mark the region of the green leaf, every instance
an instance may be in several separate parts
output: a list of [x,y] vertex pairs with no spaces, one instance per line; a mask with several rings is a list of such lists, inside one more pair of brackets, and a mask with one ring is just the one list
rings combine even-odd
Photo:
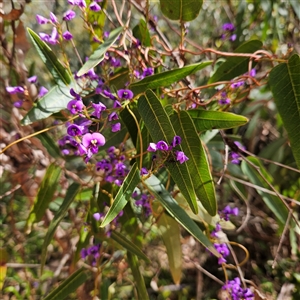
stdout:
[[77,76],[81,76],[85,74],[90,70],[99,64],[104,58],[107,51],[115,42],[119,36],[123,29],[122,27],[119,27],[110,32],[109,38],[105,40],[105,42],[98,47],[89,58],[77,73]]
[[80,285],[81,285],[88,280],[89,276],[89,272],[87,269],[81,268],[75,272],[71,275],[65,280],[54,290],[44,298],[42,299],[47,300],[55,300],[59,299],[61,300],[66,299],[68,295],[76,291]]
[[199,132],[215,129],[227,129],[241,126],[247,123],[249,121],[246,117],[227,112],[215,111],[210,111],[198,109],[193,110],[187,110],[188,114],[192,117],[194,124],[196,128]]
[[270,71],[269,81],[272,93],[274,97],[277,108],[288,134],[291,146],[298,168],[300,169],[300,55],[295,54],[288,59],[288,63],[281,63]]
[[132,254],[131,252],[127,252],[127,256],[129,265],[132,272],[132,273],[134,280],[136,289],[137,287],[138,295],[138,299],[147,300],[149,299],[149,296],[146,288],[144,279],[141,273],[139,268],[140,264],[136,255]]
[[136,163],[135,163],[126,177],[117,194],[112,205],[106,215],[100,226],[100,227],[104,227],[108,224],[117,216],[127,203],[129,201],[134,190],[140,181],[140,175]]
[[27,28],[27,30],[32,41],[37,51],[43,62],[46,66],[52,75],[56,83],[59,84],[64,83],[64,85],[68,85],[71,81],[71,77],[68,69],[64,66],[62,64],[58,59],[56,54],[54,54],[50,47],[43,41],[40,38],[34,31],[29,28]]
[[[146,90],[146,95],[141,97],[138,101],[138,110],[152,138],[153,142],[157,143],[158,141],[163,140],[170,144],[176,134],[173,127],[169,117],[154,93],[150,90]],[[197,213],[198,207],[196,203],[196,196],[190,174],[186,164],[180,164],[179,162],[175,162],[166,165],[173,179],[176,183],[181,192],[184,196],[189,204],[193,212]]]
[[[288,217],[289,212],[287,208],[279,197],[269,194],[257,189],[257,191],[261,196],[263,200],[268,207],[275,215],[280,222],[284,225]],[[254,168],[245,161],[242,161],[241,167],[243,172],[249,179],[252,183],[263,188],[270,189],[270,187],[266,181],[262,177]],[[265,178],[272,184],[272,177],[268,174],[266,170],[258,159],[254,157],[247,157],[247,159],[260,169]]]
[[148,76],[141,80],[130,85],[128,89],[131,89],[135,95],[144,92],[148,89],[155,89],[163,86],[164,87],[168,86],[175,82],[176,82],[189,75],[193,74],[198,71],[206,67],[207,66],[211,65],[212,61],[206,61],[176,69]]
[[41,141],[43,145],[47,150],[50,155],[54,158],[58,158],[61,157],[61,153],[57,145],[57,141],[54,141],[53,138],[51,138],[47,132],[44,132],[40,134],[36,137]]
[[180,238],[181,240],[180,232],[180,228],[178,224],[174,218],[169,217],[166,213],[161,213],[157,221],[157,225],[163,240],[164,244],[166,247],[170,270],[173,280],[176,285],[180,284],[180,280],[182,276],[182,254],[181,245]]
[[145,180],[145,183],[151,192],[156,198],[163,206],[168,212],[182,226],[202,244],[211,252],[216,256],[219,257],[220,255],[216,250],[213,245],[207,237],[200,229],[198,226],[188,215],[178,204],[175,199],[173,199],[171,195],[153,174],[151,177]]
[[121,111],[120,116],[125,125],[134,145],[136,145],[137,140],[138,130],[137,125],[135,120],[131,114],[130,111],[133,112],[138,122],[139,116],[136,107],[135,103],[133,103],[125,106],[123,110]]
[[47,248],[50,243],[53,236],[57,227],[63,218],[72,202],[73,202],[76,196],[80,189],[80,184],[76,183],[72,183],[70,187],[68,189],[66,195],[62,204],[59,210],[55,215],[50,224],[48,230],[44,239],[44,242],[42,247],[41,262],[41,274],[46,260]]
[[[220,66],[209,80],[208,83],[213,83],[213,82],[230,80],[234,78],[247,72],[248,68],[249,58],[247,57],[228,57],[226,61],[220,65]],[[262,47],[262,42],[258,40],[251,40],[244,43],[237,48],[233,53],[253,53],[258,50]]]
[[143,253],[141,249],[140,249],[133,243],[120,233],[116,231],[112,231],[111,234],[111,238],[126,249],[128,251],[129,251],[137,256],[147,262],[150,262],[147,256]]
[[190,21],[196,18],[198,15],[202,6],[202,0],[160,0],[160,4],[162,12],[166,17],[172,20],[178,20],[181,22],[185,22]]
[[27,220],[26,227],[26,232],[30,234],[32,227],[33,223],[38,222],[41,220],[49,204],[52,200],[55,192],[57,188],[61,173],[61,168],[54,163],[52,163],[48,168],[46,173],[41,184],[30,213]]
[[67,108],[68,102],[73,99],[70,93],[70,87],[57,85],[52,88],[48,93],[37,102],[36,102],[32,108],[24,117],[21,122],[22,125],[28,125],[39,120],[44,119],[50,116],[55,113]]
[[188,168],[191,178],[197,179],[192,181],[196,195],[208,213],[213,216],[217,213],[217,208],[214,184],[210,171],[209,166],[205,152],[192,120],[189,115],[186,111],[180,111],[180,113],[175,113],[169,117],[177,134],[182,138],[181,147],[186,156],[190,159],[185,162]]
[[136,25],[133,29],[133,33],[134,37],[138,39],[141,43],[142,45],[146,47],[150,47],[151,45],[151,39],[150,34],[148,29],[147,24],[143,19],[141,19],[138,25]]

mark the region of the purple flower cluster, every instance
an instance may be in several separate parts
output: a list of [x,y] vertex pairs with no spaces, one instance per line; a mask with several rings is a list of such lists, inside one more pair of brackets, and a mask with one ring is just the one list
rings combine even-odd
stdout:
[[227,92],[226,91],[222,91],[221,94],[221,98],[219,100],[219,104],[221,105],[225,105],[230,104],[230,99],[227,95]]
[[114,147],[110,147],[107,151],[108,156],[100,161],[96,163],[96,171],[99,172],[101,171],[105,177],[105,181],[116,184],[116,185],[121,186],[125,178],[129,171],[128,167],[124,164],[125,159],[125,155],[118,155],[118,150]]
[[87,259],[85,258],[90,257],[92,261],[92,265],[94,266],[96,265],[96,261],[100,256],[100,252],[101,244],[97,244],[87,248],[82,248],[80,254],[82,259]]
[[233,33],[235,30],[235,26],[231,23],[224,23],[222,27],[222,30],[221,39],[224,40],[228,39],[230,41],[235,41],[237,37],[237,35]]
[[238,216],[239,212],[239,211],[238,207],[231,208],[228,204],[220,213],[220,217],[224,219],[225,221],[229,221],[230,215],[237,216]]
[[218,258],[218,264],[222,264],[226,262],[225,256],[226,257],[230,255],[230,251],[227,245],[228,244],[222,243],[214,243],[214,246],[218,253],[222,255]]
[[[175,136],[173,139],[171,144],[169,145],[164,141],[162,140],[156,143],[151,142],[148,147],[147,150],[147,151],[152,152],[161,151],[166,152],[170,152],[174,148],[179,145],[181,144],[181,137],[179,136]],[[188,160],[189,158],[185,155],[183,151],[175,150],[174,153],[176,156],[176,160],[180,162],[180,164],[181,164]]]
[[134,191],[132,195],[132,197],[135,201],[135,205],[139,207],[142,207],[146,218],[147,218],[151,215],[152,211],[150,204],[150,200],[152,199],[152,196],[148,194],[142,193],[139,194],[137,191]]
[[154,74],[154,69],[151,67],[146,67],[148,68],[144,68],[141,74],[138,70],[136,70],[134,71],[134,75],[136,78],[141,80],[142,79],[148,76],[150,76]]
[[250,289],[241,287],[241,282],[239,278],[237,277],[232,280],[228,281],[222,288],[223,290],[227,290],[230,294],[232,298],[232,300],[254,300],[254,295]]
[[[22,107],[24,101],[27,88],[22,86],[7,86],[6,89],[7,92],[12,95],[16,94],[16,95],[21,97],[22,98],[14,102],[14,106],[18,108]],[[39,93],[34,97],[40,98],[44,96],[48,91],[44,86],[41,86],[39,89]],[[37,75],[36,77],[35,75],[28,78],[27,79],[29,83],[33,84],[37,84]]]
[[[240,159],[240,157],[239,153],[232,151],[230,154],[231,163],[235,164],[239,164],[240,162],[239,157]],[[245,148],[242,144],[237,141],[234,142],[234,143],[237,147],[241,149],[245,149]]]

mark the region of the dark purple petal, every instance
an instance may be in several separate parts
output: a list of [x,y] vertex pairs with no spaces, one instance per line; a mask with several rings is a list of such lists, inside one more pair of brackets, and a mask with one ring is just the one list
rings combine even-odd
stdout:
[[36,17],[36,21],[37,19],[38,24],[42,25],[45,24],[46,24],[50,21],[48,19],[42,16],[37,14]]
[[25,91],[23,87],[19,86],[11,87],[13,86],[8,86],[7,88],[6,86],[6,91],[11,94],[21,93],[25,93],[23,92]]
[[112,132],[116,132],[120,131],[121,127],[121,123],[115,123],[117,124],[113,124],[112,127]]
[[120,89],[122,90],[118,90],[117,94],[120,99],[125,99],[129,100],[133,98],[133,92],[131,90],[125,89]]
[[64,15],[63,20],[65,21],[69,21],[73,19],[74,17],[75,19],[76,14],[73,10],[69,10],[65,12]]
[[190,159],[185,155],[183,151],[177,151],[175,152],[176,156],[176,160],[180,162],[180,164],[184,163],[186,161]]
[[171,142],[172,147],[176,147],[176,146],[181,144],[181,137],[179,136],[174,136],[172,143]]
[[30,83],[36,83],[37,81],[37,76],[35,75],[30,77],[27,79]]
[[169,150],[169,148],[168,144],[164,141],[159,141],[156,145],[157,149],[160,150],[165,151]]
[[74,37],[73,36],[69,31],[65,31],[62,35],[65,40],[70,40]]
[[97,12],[101,10],[101,8],[96,2],[92,2],[89,7],[90,9],[91,10],[95,12]]
[[38,96],[39,97],[41,98],[42,97],[46,94],[48,93],[48,89],[43,86],[41,86],[39,91]]

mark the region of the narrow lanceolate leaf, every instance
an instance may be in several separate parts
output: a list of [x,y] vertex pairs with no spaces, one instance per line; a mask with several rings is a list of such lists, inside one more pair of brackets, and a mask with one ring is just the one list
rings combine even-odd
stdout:
[[[158,141],[163,140],[169,144],[171,144],[173,138],[176,134],[173,127],[169,117],[154,93],[150,90],[147,90],[145,96],[140,97],[138,101],[138,110],[152,138],[153,142],[157,143]],[[196,196],[190,174],[186,164],[185,163],[181,164],[178,162],[174,162],[167,165],[167,167],[173,179],[182,193],[186,199],[193,212],[197,213],[198,209],[196,201]]]
[[141,273],[139,268],[140,264],[136,255],[132,254],[131,252],[127,252],[127,257],[130,268],[131,269],[135,284],[135,288],[137,289],[138,295],[138,299],[148,300],[149,298],[144,279]]
[[43,41],[40,38],[34,31],[29,28],[27,28],[27,30],[32,41],[37,51],[43,62],[46,66],[52,75],[56,83],[59,84],[64,83],[62,84],[66,85],[70,84],[71,80],[71,78],[69,70],[64,66],[62,64],[58,59],[56,54],[54,54],[50,47]]
[[186,66],[181,68],[175,69],[146,77],[140,81],[133,83],[128,87],[133,91],[135,95],[144,92],[148,89],[152,89],[153,90],[160,87],[165,87],[170,85],[184,78],[189,75],[193,74],[198,71],[206,67],[207,66],[211,65],[212,61],[206,61]]
[[180,113],[175,113],[169,117],[177,134],[182,138],[181,147],[186,156],[190,159],[185,162],[188,168],[190,174],[193,179],[192,181],[196,195],[204,207],[210,215],[214,216],[217,212],[217,208],[214,184],[210,171],[209,166],[205,152],[192,120],[189,115],[186,111],[180,111]]
[[140,258],[148,262],[150,262],[149,261],[148,257],[144,254],[140,248],[139,248],[133,243],[120,233],[116,231],[112,231],[111,236],[112,239],[122,246],[128,251],[136,255]]
[[109,38],[105,40],[105,42],[98,47],[89,58],[77,73],[77,76],[81,76],[85,74],[90,70],[99,64],[104,58],[105,54],[109,48],[113,45],[119,36],[123,29],[122,27],[119,27],[110,32]]
[[170,270],[173,280],[176,285],[180,284],[180,280],[182,275],[182,254],[180,238],[180,229],[179,225],[174,218],[170,217],[166,213],[162,213],[159,217],[157,221],[157,225],[163,240],[165,247],[166,247]]
[[38,222],[42,219],[47,208],[48,208],[49,204],[53,199],[54,194],[57,188],[61,173],[61,168],[53,163],[48,167],[48,168],[46,173],[40,186],[38,193],[31,211],[27,220],[26,228],[26,232],[30,234],[32,227],[33,223]]
[[112,221],[121,211],[130,199],[133,192],[135,188],[138,184],[140,181],[140,175],[136,163],[135,163],[126,177],[117,194],[112,205],[106,215],[103,221],[100,226],[100,227],[104,227]]
[[298,167],[300,170],[300,55],[295,54],[289,59],[288,63],[281,63],[270,71],[269,81],[274,99],[278,110],[288,134],[291,146]]
[[[249,58],[247,57],[228,57],[225,62],[220,65],[220,66],[209,80],[208,83],[211,83],[219,81],[231,80],[232,79],[247,72],[248,68]],[[258,40],[252,40],[244,43],[235,50],[234,53],[253,53],[258,50],[262,47],[262,42]]]
[[187,111],[193,120],[195,126],[198,132],[200,132],[215,129],[227,129],[241,126],[246,124],[249,121],[246,117],[227,112],[211,111],[196,109],[194,110],[189,110]]
[[[282,225],[285,224],[289,213],[287,208],[279,197],[274,196],[257,189],[257,191],[261,196],[263,200],[268,207],[275,215],[278,219]],[[253,166],[249,165],[246,161],[242,161],[241,167],[243,172],[249,179],[252,183],[263,188],[270,189],[270,187],[261,175],[255,170]],[[272,177],[268,174],[266,170],[258,159],[253,157],[247,157],[253,164],[259,168],[264,176],[268,181],[268,182],[272,184]]]
[[151,177],[145,180],[145,183],[151,192],[155,197],[159,201],[172,217],[192,235],[210,251],[216,256],[219,257],[220,255],[216,250],[210,241],[205,234],[201,231],[199,227],[178,204],[175,199],[173,199],[171,195],[153,174]]
[[54,290],[44,298],[42,299],[45,300],[56,300],[58,299],[63,300],[67,298],[71,293],[75,292],[78,287],[88,280],[89,276],[89,272],[86,268],[81,268],[75,272],[71,275],[65,280]]
[[55,215],[50,224],[44,240],[41,257],[41,274],[46,260],[47,248],[50,243],[53,236],[57,227],[67,212],[69,207],[75,198],[80,189],[80,185],[77,183],[73,183],[68,189],[66,195],[62,204],[60,208],[56,214]]
[[180,22],[184,22],[191,21],[197,17],[199,13],[202,6],[203,1],[201,0],[160,0],[160,4],[162,12],[166,17],[172,20],[179,20]]

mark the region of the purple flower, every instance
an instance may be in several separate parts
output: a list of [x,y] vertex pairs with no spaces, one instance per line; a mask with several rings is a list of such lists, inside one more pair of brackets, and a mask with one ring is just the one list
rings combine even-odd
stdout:
[[74,17],[75,19],[76,14],[73,10],[69,10],[65,12],[63,18],[64,21],[69,21],[73,19]]
[[105,110],[106,110],[106,106],[100,102],[101,103],[97,104],[93,103],[92,105],[94,109],[94,111],[91,115],[91,116],[95,116],[98,119],[102,118],[101,117],[101,112]]
[[176,146],[181,144],[181,137],[179,136],[174,136],[172,143],[171,142],[172,147],[176,147]]
[[65,31],[62,35],[65,40],[70,40],[74,37],[73,36],[69,31]]
[[58,37],[58,32],[56,27],[53,27],[51,35],[49,38],[48,43],[53,44],[51,45],[55,45],[57,43]]
[[117,91],[117,94],[120,99],[125,99],[129,100],[133,98],[133,92],[131,90],[125,89],[121,89]]
[[48,34],[41,32],[40,31],[39,35],[42,41],[47,42],[48,42],[50,37],[49,34]]
[[82,143],[79,148],[80,154],[86,154],[88,159],[93,155],[91,154],[95,154],[98,152],[98,148],[99,146],[103,146],[105,143],[105,137],[100,133],[95,132],[93,133],[87,133],[83,136],[82,141]]
[[37,76],[35,75],[33,76],[32,76],[27,79],[28,81],[28,82],[32,83],[36,83],[37,81]]
[[236,89],[234,88],[238,88],[244,85],[244,81],[240,81],[236,82],[235,81],[232,85],[231,83],[231,88]]
[[239,213],[239,209],[237,207],[233,208],[231,208],[228,204],[221,212],[221,214],[220,212],[222,219],[223,217],[225,221],[229,221],[230,215],[232,215],[237,216]]
[[82,259],[85,259],[88,255],[88,253],[86,249],[84,248],[82,248],[80,252],[80,255]]
[[92,2],[89,7],[90,9],[91,10],[97,12],[101,10],[101,8],[96,2]]
[[148,147],[147,150],[147,151],[152,152],[158,151],[157,150],[157,145],[156,144],[151,142]]
[[77,1],[76,5],[77,3],[78,7],[85,8],[86,7],[86,3],[85,0],[77,0],[76,3]]
[[108,121],[118,120],[119,118],[117,113],[116,112],[112,112],[108,117]]
[[175,152],[176,156],[176,160],[180,162],[180,164],[184,163],[186,161],[190,159],[185,155],[183,151],[177,151]]
[[53,24],[57,24],[58,22],[57,18],[54,13],[50,12],[50,19]]
[[42,25],[45,24],[46,24],[50,21],[48,19],[42,16],[37,14],[36,17],[36,21],[37,19],[38,24]]
[[25,93],[23,92],[25,91],[23,87],[19,86],[11,87],[13,86],[8,86],[7,88],[6,86],[6,91],[11,94],[21,93]]
[[98,221],[102,218],[100,217],[103,217],[103,213],[94,213],[93,216],[96,221]]
[[224,243],[218,244],[220,243],[215,243],[214,246],[217,251],[217,252],[221,254],[223,259],[219,260],[219,264],[221,262],[226,262],[225,257],[229,256],[230,254],[230,252],[228,246]]
[[227,31],[234,31],[235,30],[235,26],[231,23],[225,23],[224,25],[223,23],[222,30]]
[[79,136],[83,134],[84,127],[76,125],[77,124],[70,124],[72,125],[68,126],[67,131],[68,135],[73,136]]
[[234,41],[236,40],[237,36],[238,35],[234,34],[230,36],[229,39],[229,40],[233,42]]
[[70,90],[70,94],[74,97],[75,97],[76,100],[81,100],[81,96],[77,93],[75,91],[72,87]]
[[69,102],[67,106],[67,107],[71,114],[76,114],[82,111],[82,110],[84,106],[83,102],[81,100],[77,100],[76,99],[69,101]]
[[231,298],[234,300],[242,300],[240,299],[249,300],[254,300],[254,295],[249,288],[245,288],[245,289],[241,287],[241,282],[239,278],[237,277],[232,280],[228,281],[222,288],[224,290],[226,290],[230,292],[231,294]]
[[121,103],[117,100],[115,100],[114,103],[113,108],[118,108],[122,107]]
[[44,96],[44,95],[48,93],[48,89],[43,86],[41,86],[39,91],[38,96],[40,98]]
[[104,90],[103,91],[103,95],[106,97],[111,99],[112,100],[116,100],[117,99],[110,91]]
[[86,76],[90,77],[90,79],[96,80],[100,77],[95,73],[94,69],[95,68],[91,69],[86,73]]
[[158,150],[167,151],[169,150],[169,148],[168,144],[164,141],[159,141],[156,145],[156,146]]
[[117,124],[112,124],[111,128],[112,132],[116,132],[120,131],[121,127],[121,123],[115,123]]
[[154,69],[151,67],[147,68],[146,67],[143,71],[142,77],[144,77],[149,76],[154,74]]
[[140,175],[147,175],[149,173],[147,169],[148,168],[143,167],[140,172]]
[[18,108],[22,107],[23,104],[23,100],[21,99],[13,103],[14,107]]
[[221,99],[219,100],[219,104],[221,105],[225,105],[230,103],[230,98],[227,97],[227,95],[226,91],[222,91],[224,92],[221,92]]
[[252,68],[254,69],[251,69],[250,73],[249,71],[249,76],[254,77],[256,76],[256,69]]

